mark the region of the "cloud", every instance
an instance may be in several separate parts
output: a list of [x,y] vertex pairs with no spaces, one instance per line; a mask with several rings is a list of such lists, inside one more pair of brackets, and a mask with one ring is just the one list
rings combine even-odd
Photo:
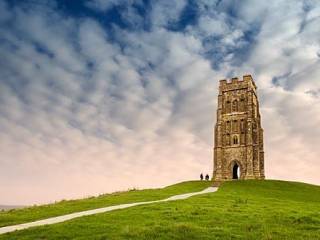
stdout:
[[157,3],[153,3],[152,5],[151,20],[153,24],[154,27],[167,27],[171,24],[174,23],[179,20],[181,14],[185,7],[186,7],[187,1],[183,0],[176,0],[174,1],[164,1]]
[[197,178],[200,172],[212,173],[212,133],[215,116],[218,80],[227,77],[252,73],[258,85],[265,139],[267,177],[318,183],[316,159],[319,154],[316,144],[320,140],[317,126],[320,114],[317,107],[319,103],[319,32],[318,28],[320,12],[317,2],[310,1],[303,4],[259,4],[255,1],[245,1],[236,4],[232,1],[214,2],[199,1],[196,5],[196,21],[178,30],[177,24],[189,5],[186,1],[160,2],[154,3],[142,14],[142,3],[88,1],[86,6],[99,12],[111,14],[114,8],[119,7],[120,14],[127,26],[115,23],[107,28],[102,18],[78,17],[62,11],[54,4],[37,5],[27,2],[23,5],[0,3],[0,52],[3,57],[0,61],[0,182],[5,183],[0,189],[0,203],[23,204],[42,203],[67,198],[73,198],[136,187],[157,187],[179,181]]

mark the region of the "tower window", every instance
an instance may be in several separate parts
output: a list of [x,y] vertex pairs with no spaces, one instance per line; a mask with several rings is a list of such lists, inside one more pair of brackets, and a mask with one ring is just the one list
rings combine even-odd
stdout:
[[226,103],[226,113],[230,113],[231,111],[231,103],[232,102],[228,101]]
[[244,104],[244,100],[242,97],[240,100],[239,109],[240,111],[244,111],[245,109]]
[[236,100],[234,100],[232,104],[232,110],[233,112],[237,112],[238,110],[238,101]]
[[238,138],[239,137],[235,136],[233,138],[233,144],[238,144]]

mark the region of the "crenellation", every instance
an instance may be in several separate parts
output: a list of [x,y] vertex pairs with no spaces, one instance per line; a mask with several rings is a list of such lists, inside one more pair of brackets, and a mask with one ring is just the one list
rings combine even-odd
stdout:
[[231,83],[234,84],[238,83],[239,81],[238,77],[234,77],[231,79]]
[[220,85],[224,85],[228,82],[227,81],[226,79],[223,79],[219,81],[220,83]]

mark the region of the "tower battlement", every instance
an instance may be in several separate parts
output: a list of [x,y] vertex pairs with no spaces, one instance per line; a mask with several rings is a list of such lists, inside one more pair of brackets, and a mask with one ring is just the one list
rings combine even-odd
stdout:
[[220,85],[233,84],[240,82],[252,82],[254,85],[254,82],[252,76],[249,74],[245,75],[244,74],[242,79],[237,78],[239,77],[234,77],[229,80],[225,79],[220,80]]
[[228,91],[236,89],[247,88],[252,88],[255,92],[257,88],[251,75],[244,75],[242,79],[237,78],[239,77],[234,77],[229,80],[223,79],[219,81],[219,90],[222,91]]
[[218,100],[217,121],[215,126],[214,143],[214,167],[213,178],[215,182],[225,181],[235,179],[264,179],[264,162],[263,139],[263,130],[261,126],[261,122],[259,110],[259,104],[256,90],[257,88],[251,75],[244,75],[242,79],[235,77],[229,80],[220,80]]

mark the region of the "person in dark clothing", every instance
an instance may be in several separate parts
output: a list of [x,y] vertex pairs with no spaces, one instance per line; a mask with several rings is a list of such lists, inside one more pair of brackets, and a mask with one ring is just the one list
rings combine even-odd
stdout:
[[203,178],[204,178],[202,172],[200,175],[200,179],[202,182]]
[[210,175],[206,174],[205,178],[208,182],[209,178],[209,176]]

